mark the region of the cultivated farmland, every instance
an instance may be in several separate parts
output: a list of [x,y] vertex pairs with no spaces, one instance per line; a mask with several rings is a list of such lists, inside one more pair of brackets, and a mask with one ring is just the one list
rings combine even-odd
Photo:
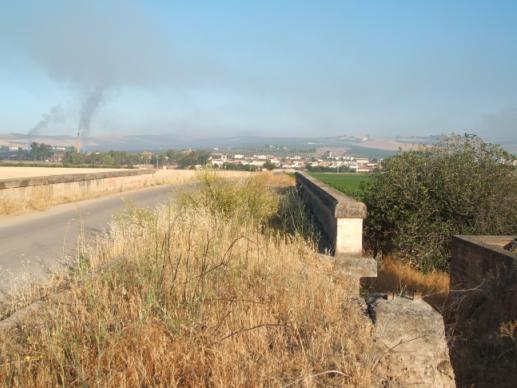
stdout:
[[367,183],[371,176],[367,174],[349,173],[345,173],[341,174],[337,173],[316,173],[310,173],[314,178],[318,179],[323,182],[346,194],[355,198],[360,198],[362,193],[362,184]]

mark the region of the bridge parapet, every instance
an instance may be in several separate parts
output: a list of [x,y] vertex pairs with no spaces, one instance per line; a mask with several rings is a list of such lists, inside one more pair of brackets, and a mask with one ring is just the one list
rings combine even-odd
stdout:
[[354,255],[358,256],[362,255],[363,224],[363,220],[366,216],[367,212],[365,204],[346,195],[303,172],[296,172],[296,181],[298,192],[308,206],[325,233],[331,245],[331,249],[336,256],[341,255]]
[[68,174],[19,178],[0,179],[0,190],[34,186],[48,185],[64,183],[79,182],[104,179],[109,178],[117,178],[131,176],[145,175],[154,174],[155,170],[151,169],[121,169],[123,170],[118,170],[98,172],[82,173]]

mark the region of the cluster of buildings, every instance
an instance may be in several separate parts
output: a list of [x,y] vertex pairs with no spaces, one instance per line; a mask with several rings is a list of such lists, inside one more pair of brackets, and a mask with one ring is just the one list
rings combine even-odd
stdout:
[[341,157],[329,158],[324,160],[320,159],[314,161],[309,163],[309,166],[313,168],[329,168],[338,170],[349,170],[360,173],[365,173],[372,172],[378,166],[379,162],[378,160],[371,160],[366,157],[343,156]]
[[[0,160],[11,160],[15,161],[34,160],[35,155],[33,155],[36,150],[29,144],[21,143],[23,144],[0,145]],[[59,163],[63,160],[65,153],[74,147],[60,146],[52,146],[43,144],[35,143],[36,145],[45,147],[45,152],[39,152],[39,157],[35,159],[42,161]]]
[[324,157],[318,158],[311,156],[291,155],[293,156],[280,156],[261,154],[250,155],[238,154],[212,153],[209,162],[213,167],[220,168],[224,168],[227,166],[234,166],[253,167],[258,169],[270,167],[271,168],[287,170],[311,169],[318,170],[327,170],[363,172],[372,172],[378,165],[379,161],[363,157],[350,156],[348,155],[334,156],[329,151]]

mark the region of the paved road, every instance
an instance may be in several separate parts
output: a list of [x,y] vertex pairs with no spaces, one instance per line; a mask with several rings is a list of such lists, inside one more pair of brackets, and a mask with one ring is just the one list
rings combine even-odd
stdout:
[[44,212],[16,216],[0,217],[0,301],[13,291],[13,287],[24,286],[48,275],[49,269],[53,268],[62,263],[74,253],[81,230],[87,238],[105,229],[112,218],[113,214],[125,208],[127,199],[138,206],[152,207],[172,197],[178,186],[161,186],[130,192],[120,193],[106,197],[57,206]]

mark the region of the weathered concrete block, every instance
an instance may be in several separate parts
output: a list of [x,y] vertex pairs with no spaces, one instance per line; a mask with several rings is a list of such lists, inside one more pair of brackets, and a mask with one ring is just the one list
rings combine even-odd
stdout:
[[374,362],[374,370],[378,378],[379,386],[394,387],[419,386],[434,387],[455,387],[454,374],[450,363],[442,316],[424,301],[397,297],[392,300],[380,298],[370,301],[369,306],[369,311],[374,321],[374,337],[378,347],[377,358]]
[[517,319],[517,253],[503,248],[516,238],[515,236],[455,236],[453,240],[452,258],[450,267],[451,283],[451,289],[456,291],[451,293],[449,300],[450,304],[459,304],[459,312],[461,320],[469,319],[476,322],[474,335],[478,335],[499,329],[501,323]]
[[514,339],[501,334],[501,330],[507,325],[517,321],[517,252],[512,251],[513,242],[517,236],[455,236],[452,245],[452,258],[450,267],[451,283],[445,318],[448,330],[451,334],[451,358],[459,386],[480,386],[514,387],[517,381],[517,347]]
[[362,278],[377,277],[377,263],[375,259],[362,257],[341,255],[335,257],[322,254],[320,254],[322,260],[333,263],[335,272],[339,276],[343,276],[348,285],[347,290],[348,293],[347,298],[360,296],[360,281]]
[[363,224],[363,219],[359,218],[337,218],[337,225],[335,243],[335,248],[336,254],[355,254],[359,255],[362,254]]
[[377,275],[377,263],[375,259],[366,257],[359,257],[353,256],[339,255],[335,257],[335,265],[340,267],[345,275],[359,278],[376,277]]

